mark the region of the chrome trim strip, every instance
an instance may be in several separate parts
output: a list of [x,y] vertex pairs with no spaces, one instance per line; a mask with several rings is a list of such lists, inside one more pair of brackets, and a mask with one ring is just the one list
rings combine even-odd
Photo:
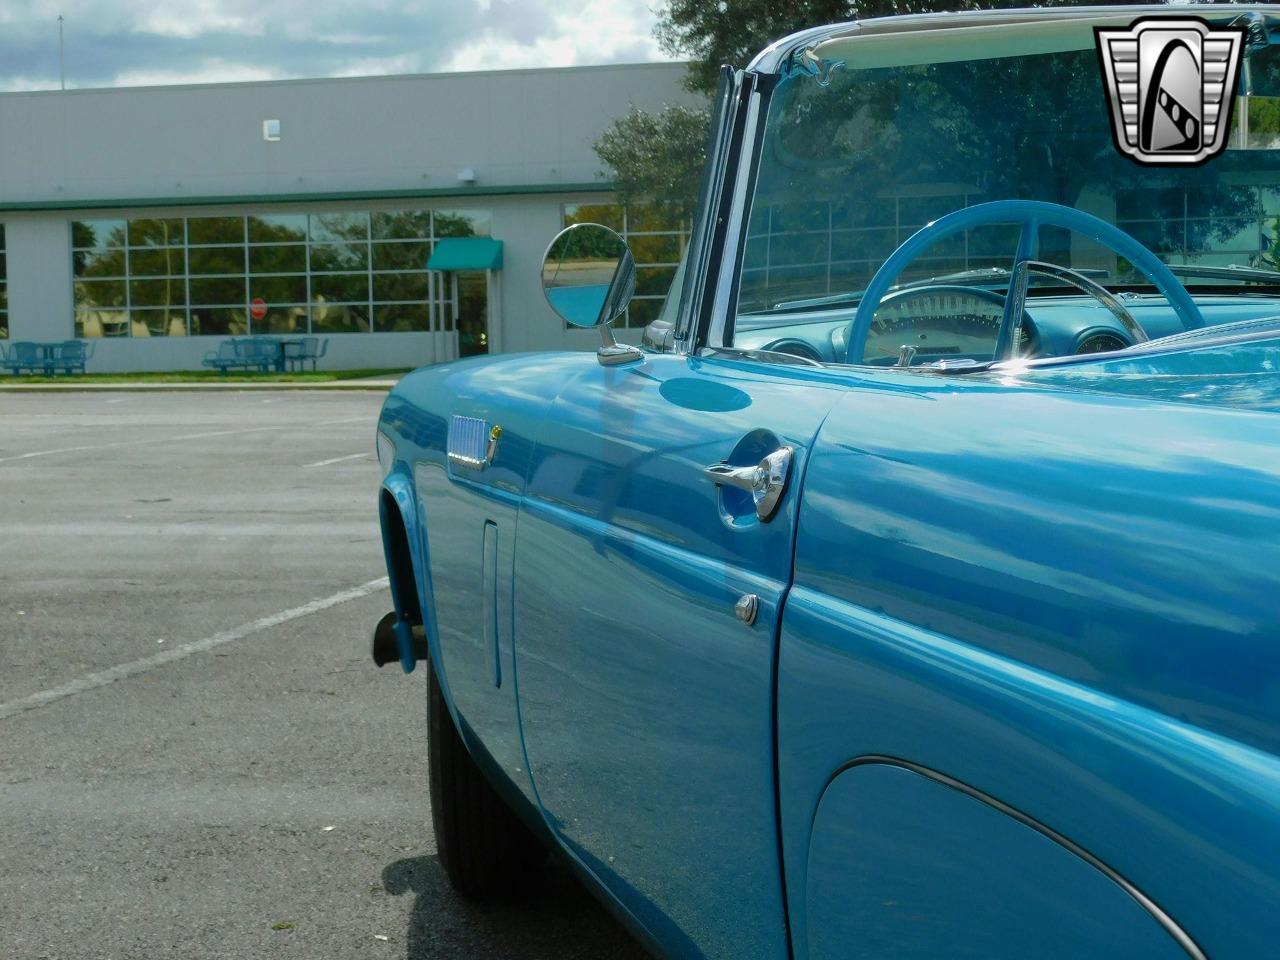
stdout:
[[447,443],[448,459],[451,465],[465,469],[479,471],[490,465],[496,453],[497,442],[502,430],[497,425],[490,430],[484,419],[455,415],[450,422]]
[[757,145],[756,133],[762,100],[759,88],[751,92],[739,150],[739,162],[731,202],[729,219],[724,229],[724,240],[720,252],[720,266],[712,309],[711,321],[705,345],[711,347],[730,346],[724,342],[729,307],[732,302],[740,249],[742,244],[745,220],[745,209],[749,206],[747,194],[753,182]]
[[1208,960],[1207,955],[1184,929],[1153,900],[1114,869],[1078,844],[1046,825],[1000,800],[948,775],[913,762],[885,755],[866,755],[849,762],[838,769],[828,781],[827,786],[839,775],[854,767],[872,764],[894,766],[915,773],[960,792],[1031,828],[1098,870],[1115,883],[1144,909],[1178,944],[1192,960]]

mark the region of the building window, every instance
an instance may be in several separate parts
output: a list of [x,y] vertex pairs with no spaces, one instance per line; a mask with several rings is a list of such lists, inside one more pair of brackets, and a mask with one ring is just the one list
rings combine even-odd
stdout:
[[7,289],[7,263],[5,239],[5,229],[4,224],[0,222],[0,339],[9,339],[9,331]]
[[643,328],[657,318],[689,238],[689,224],[677,216],[668,205],[656,204],[587,203],[566,205],[563,212],[564,226],[585,222],[599,223],[617,231],[627,242],[637,262],[636,293],[624,315],[614,326],[622,328]]
[[1239,184],[1214,190],[1174,187],[1149,189],[1135,188],[1117,190],[1115,224],[1170,263],[1193,263],[1206,266],[1248,266],[1271,270],[1280,269],[1280,188]]
[[[792,299],[804,299],[862,289],[895,249],[928,222],[978,201],[977,188],[959,184],[903,186],[899,195],[831,201],[819,199],[802,201],[757,204],[752,212],[744,254],[739,295],[739,311],[766,310]],[[908,280],[993,266],[1007,268],[1018,238],[1017,229],[1000,224],[968,231],[923,252],[901,276]]]
[[395,332],[454,329],[456,306],[445,284],[425,269],[436,238],[490,234],[492,221],[488,210],[415,210],[344,211],[150,219],[74,221],[72,229],[76,337]]

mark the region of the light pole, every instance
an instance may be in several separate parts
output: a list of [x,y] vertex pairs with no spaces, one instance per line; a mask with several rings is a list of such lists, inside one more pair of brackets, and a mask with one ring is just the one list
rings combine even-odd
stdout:
[[64,17],[60,14],[58,17],[59,33],[59,53],[60,83],[61,89],[65,92],[65,72],[64,49],[63,39],[64,21]]

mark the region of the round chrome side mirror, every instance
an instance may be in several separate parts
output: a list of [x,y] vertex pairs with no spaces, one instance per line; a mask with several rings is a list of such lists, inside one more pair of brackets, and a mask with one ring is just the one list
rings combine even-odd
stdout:
[[636,278],[635,260],[622,237],[610,228],[594,223],[579,223],[562,230],[549,245],[543,260],[542,283],[544,293],[553,310],[569,324],[578,327],[592,327],[608,324],[622,314],[634,294]]

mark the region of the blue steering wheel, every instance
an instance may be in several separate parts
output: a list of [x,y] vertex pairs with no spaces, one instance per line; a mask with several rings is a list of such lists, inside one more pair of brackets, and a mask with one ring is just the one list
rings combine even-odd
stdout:
[[[958,210],[923,227],[897,248],[871,278],[848,330],[846,362],[861,363],[875,314],[882,300],[903,270],[925,249],[943,239],[966,230],[994,224],[1018,224],[1021,230],[994,355],[1000,359],[1009,347],[1017,319],[1021,317],[1026,297],[1025,277],[1028,266],[1043,266],[1036,261],[1040,227],[1058,227],[1085,235],[1128,260],[1167,299],[1186,330],[1203,328],[1206,322],[1188,292],[1159,258],[1127,233],[1097,217],[1063,205],[1039,201],[1001,199]],[[1022,283],[1012,282],[1021,275]]]

